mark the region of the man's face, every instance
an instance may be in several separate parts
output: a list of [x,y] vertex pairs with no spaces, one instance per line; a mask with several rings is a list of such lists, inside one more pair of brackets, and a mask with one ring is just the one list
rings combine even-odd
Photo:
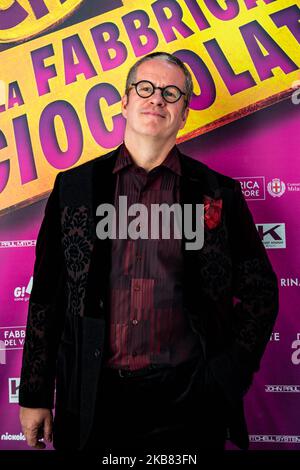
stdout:
[[[161,94],[161,90],[156,89],[153,95],[147,98],[143,98],[138,95],[134,87],[129,90],[129,100],[126,94],[122,99],[122,113],[126,120],[126,128],[133,134],[137,134],[141,135],[167,139],[171,137],[175,138],[179,130],[184,127],[188,113],[188,109],[185,109],[184,95],[176,103],[169,103],[165,101]],[[183,92],[185,92],[185,78],[184,74],[179,67],[174,64],[158,59],[153,59],[143,63],[138,67],[135,82],[136,83],[142,80],[147,80],[153,83],[154,86],[164,87],[170,85],[175,85]]]

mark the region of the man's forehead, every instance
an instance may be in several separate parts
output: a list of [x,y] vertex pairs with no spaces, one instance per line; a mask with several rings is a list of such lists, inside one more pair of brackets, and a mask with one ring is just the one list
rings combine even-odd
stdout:
[[183,72],[177,65],[167,61],[159,59],[155,59],[144,62],[137,69],[137,73],[136,77],[137,81],[142,79],[162,82],[163,80],[167,84],[176,84],[183,85],[185,81],[185,77]]

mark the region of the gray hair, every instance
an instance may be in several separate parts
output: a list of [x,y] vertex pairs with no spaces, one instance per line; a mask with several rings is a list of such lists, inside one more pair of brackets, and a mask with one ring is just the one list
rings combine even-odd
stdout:
[[185,99],[185,108],[188,106],[193,92],[193,84],[191,75],[188,69],[184,63],[178,58],[174,55],[170,54],[166,52],[153,52],[143,57],[133,64],[130,69],[127,76],[126,83],[125,94],[128,95],[130,87],[136,80],[137,70],[140,65],[145,62],[151,60],[156,59],[163,60],[167,62],[172,63],[180,68],[184,74],[185,78],[185,90],[184,90],[186,94]]

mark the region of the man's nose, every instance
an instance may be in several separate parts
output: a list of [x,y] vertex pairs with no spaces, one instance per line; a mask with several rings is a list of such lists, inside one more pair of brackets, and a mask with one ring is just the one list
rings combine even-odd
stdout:
[[155,89],[153,94],[151,95],[150,99],[151,103],[162,106],[163,105],[165,104],[165,100],[163,99],[161,90],[157,88],[158,89]]

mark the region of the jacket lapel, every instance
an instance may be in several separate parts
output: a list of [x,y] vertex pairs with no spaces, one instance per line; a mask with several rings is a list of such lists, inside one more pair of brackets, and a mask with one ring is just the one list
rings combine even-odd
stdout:
[[91,255],[87,281],[87,285],[85,307],[85,315],[92,317],[98,317],[102,315],[106,309],[108,300],[107,296],[108,292],[108,286],[111,261],[111,240],[107,238],[106,240],[99,240],[96,235],[96,226],[98,221],[96,215],[96,211],[98,206],[103,203],[114,204],[115,177],[113,170],[119,149],[118,148],[112,152],[95,160],[93,165],[92,176],[92,188],[90,204],[92,215],[92,239],[93,246],[91,251]]
[[[195,250],[190,250],[186,249],[186,243],[190,240],[187,240],[183,231],[182,249],[183,255],[183,270],[184,274],[183,279],[184,306],[188,313],[193,327],[198,331],[203,331],[204,327],[203,323],[204,319],[204,315],[199,315],[199,308],[204,314],[205,306],[205,292],[202,288],[201,275],[203,267],[208,260],[206,254],[207,244],[206,233],[204,233],[205,239],[205,249]],[[196,228],[195,217],[200,216],[196,209],[196,204],[204,204],[204,195],[216,199],[220,197],[220,191],[217,179],[213,172],[209,171],[206,166],[180,153],[182,176],[180,182],[180,202],[184,212],[184,204],[192,204],[193,231]],[[214,246],[210,244],[209,250],[214,250]],[[200,308],[199,301],[200,297],[202,303]]]

